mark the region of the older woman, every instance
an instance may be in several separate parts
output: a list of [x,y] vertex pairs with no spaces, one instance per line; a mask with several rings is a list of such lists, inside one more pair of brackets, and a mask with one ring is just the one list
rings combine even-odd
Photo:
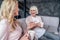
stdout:
[[[43,27],[44,22],[43,24],[41,17],[42,16],[38,16],[35,14],[38,14],[38,8],[36,6],[32,6],[29,11],[30,14],[31,15],[26,18],[26,20],[27,27],[30,31],[31,30],[35,31],[36,34],[38,38],[39,38],[44,35],[44,36],[53,40],[59,40],[59,38],[55,35],[48,32],[46,32],[46,31]],[[32,36],[33,36],[33,35],[32,34]]]
[[28,34],[27,33],[22,36],[22,28],[19,24],[19,22],[13,17],[17,15],[18,15],[18,4],[17,0],[4,0],[2,3],[0,13],[0,40],[30,40],[28,38]]

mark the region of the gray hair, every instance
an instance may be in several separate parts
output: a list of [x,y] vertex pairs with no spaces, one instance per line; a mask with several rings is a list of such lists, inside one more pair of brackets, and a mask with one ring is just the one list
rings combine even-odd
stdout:
[[[31,5],[30,10],[36,10],[36,14],[38,14],[38,10],[37,6],[32,6]],[[30,14],[32,13],[30,12],[29,12]]]

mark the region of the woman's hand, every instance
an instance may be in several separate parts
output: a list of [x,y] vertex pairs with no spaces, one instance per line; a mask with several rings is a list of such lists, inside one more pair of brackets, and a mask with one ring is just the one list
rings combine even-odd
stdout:
[[36,26],[41,27],[41,24],[40,23],[36,23]]
[[29,40],[29,36],[27,32],[20,40]]
[[29,29],[31,29],[37,26],[36,25],[34,22],[30,22],[28,28]]
[[43,27],[43,23],[37,23],[36,26],[41,27]]

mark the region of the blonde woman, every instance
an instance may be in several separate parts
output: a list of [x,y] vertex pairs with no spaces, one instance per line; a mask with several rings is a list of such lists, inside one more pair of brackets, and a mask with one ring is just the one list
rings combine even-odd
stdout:
[[[43,27],[44,23],[42,21],[41,16],[36,15],[38,14],[38,8],[35,6],[31,6],[29,12],[30,14],[31,15],[26,18],[27,29],[30,30],[34,31],[37,37],[38,38],[39,38],[44,35],[46,37],[49,39],[55,40],[59,40],[59,37],[53,34],[46,31]],[[31,36],[33,36],[35,35],[32,35],[34,33],[30,31],[29,33],[31,33]]]
[[30,40],[28,38],[28,34],[27,33],[22,36],[22,28],[19,24],[18,21],[13,17],[17,15],[18,15],[18,2],[15,0],[4,0],[2,3],[0,11],[0,40]]

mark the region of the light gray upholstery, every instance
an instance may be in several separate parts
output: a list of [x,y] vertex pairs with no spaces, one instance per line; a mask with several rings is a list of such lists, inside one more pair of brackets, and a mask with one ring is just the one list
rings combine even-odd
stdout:
[[[57,32],[57,30],[59,23],[59,18],[57,17],[52,17],[46,16],[42,16],[42,20],[43,20],[45,26],[43,27],[46,27],[47,31],[52,32]],[[47,28],[47,26],[48,26],[48,27]]]
[[[44,23],[44,27],[47,31],[52,32],[57,32],[57,30],[59,23],[59,18],[57,17],[53,17],[45,16],[41,16]],[[27,26],[26,25],[25,18],[19,19],[20,22],[22,27],[23,27],[24,31],[25,31]]]
[[25,33],[27,26],[25,20],[25,18],[21,18],[23,19],[18,19],[18,21],[19,21],[21,26],[23,29],[24,33]]

